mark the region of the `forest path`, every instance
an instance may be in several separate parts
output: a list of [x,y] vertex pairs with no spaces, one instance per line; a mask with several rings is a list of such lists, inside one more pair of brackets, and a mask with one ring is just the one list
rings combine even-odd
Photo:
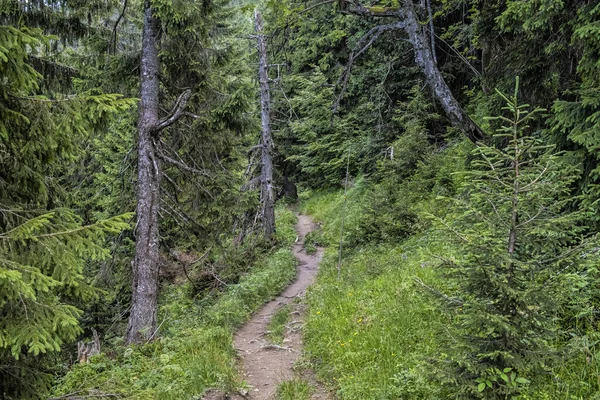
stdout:
[[[268,303],[247,322],[234,336],[234,347],[238,352],[241,360],[240,364],[243,377],[250,387],[243,397],[236,394],[231,399],[270,400],[275,399],[278,385],[282,382],[298,378],[308,381],[313,389],[312,399],[330,399],[327,391],[315,381],[314,376],[310,370],[301,372],[294,371],[294,364],[302,354],[303,346],[301,329],[304,323],[305,306],[301,301],[310,285],[314,282],[325,249],[320,248],[313,254],[308,254],[304,248],[304,240],[307,234],[317,227],[309,216],[298,215],[298,221],[296,225],[298,239],[293,248],[293,253],[299,261],[296,280],[289,286],[274,300]],[[290,320],[287,324],[283,343],[279,346],[271,344],[266,337],[268,326],[274,314],[282,307],[287,305],[290,310]]]

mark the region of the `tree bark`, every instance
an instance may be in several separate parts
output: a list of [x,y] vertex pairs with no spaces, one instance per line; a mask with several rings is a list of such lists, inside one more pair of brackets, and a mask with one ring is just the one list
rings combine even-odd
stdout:
[[159,222],[161,170],[160,150],[157,146],[160,132],[180,119],[191,95],[191,90],[186,90],[178,97],[172,110],[165,118],[159,120],[160,63],[159,58],[160,36],[161,31],[160,20],[154,17],[151,0],[144,0],[144,22],[142,42],[140,89],[140,100],[138,118],[138,167],[136,225],[135,233],[136,239],[135,256],[132,265],[132,302],[125,343],[143,343],[153,337],[156,329],[159,263]]
[[263,22],[262,17],[258,10],[255,10],[255,27],[259,59],[259,79],[261,103],[261,122],[262,126],[261,141],[261,214],[264,232],[267,238],[271,238],[275,231],[275,217],[274,210],[275,196],[273,184],[273,171],[272,156],[273,142],[271,134],[270,119],[270,97],[266,43],[263,31]]
[[[354,2],[352,7],[348,8],[345,13],[368,17],[385,17],[397,19],[395,23],[380,26],[372,29],[368,35],[375,31],[380,32],[391,29],[402,30],[408,35],[408,41],[413,45],[415,62],[420,68],[425,77],[425,81],[448,116],[452,124],[463,132],[471,141],[476,142],[484,138],[485,134],[477,124],[467,115],[453,95],[449,87],[445,81],[436,63],[434,52],[430,45],[430,40],[419,21],[415,12],[415,6],[412,0],[404,0],[402,7],[374,9],[363,6],[358,1]],[[371,40],[366,46],[358,51],[362,54],[375,40]],[[348,65],[346,70],[352,67]],[[342,93],[346,89],[342,87]],[[365,42],[361,40],[359,43]]]
[[429,41],[416,16],[411,0],[407,0],[403,8],[405,17],[405,31],[409,37],[409,41],[413,46],[415,54],[415,62],[421,69],[430,88],[455,127],[459,128],[472,142],[476,142],[484,138],[485,134],[481,129],[464,111],[458,102],[454,97],[437,66],[433,52],[434,50],[429,46]]
[[160,21],[154,17],[150,0],[144,0],[144,20],[141,63],[141,84],[138,120],[138,163],[136,240],[135,257],[133,262],[132,303],[126,339],[127,343],[139,343],[148,339],[156,328],[157,311],[159,255],[159,235],[158,222],[160,202],[159,191],[161,175],[160,162],[156,157],[153,140],[159,120],[159,75],[160,67],[158,55]]

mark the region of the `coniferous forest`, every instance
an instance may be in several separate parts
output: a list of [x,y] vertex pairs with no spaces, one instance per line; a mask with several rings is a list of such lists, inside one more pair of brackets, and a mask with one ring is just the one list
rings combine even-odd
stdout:
[[[224,398],[253,398],[254,389],[241,374],[233,334],[266,302],[274,298],[296,278],[297,214],[311,215],[318,226],[302,240],[306,254],[325,248],[316,280],[302,300],[304,347],[293,369],[309,371],[313,378],[280,382],[275,399],[309,400],[318,381],[332,399],[462,399],[575,400],[600,399],[600,6],[599,0],[0,0],[0,399],[201,399],[210,392]],[[265,333],[273,338],[295,323],[296,314],[282,307]],[[289,350],[281,340],[270,347]]]

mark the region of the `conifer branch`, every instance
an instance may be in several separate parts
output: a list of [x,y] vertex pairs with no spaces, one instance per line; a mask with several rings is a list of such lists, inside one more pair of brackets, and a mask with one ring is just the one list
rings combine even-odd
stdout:
[[[98,228],[105,230],[109,230],[106,225],[107,223],[121,220],[123,216],[128,214],[123,214],[125,215],[115,217],[89,225],[80,226],[76,228],[49,233],[41,234],[32,234],[26,235],[19,239],[35,239],[33,240],[71,235],[73,234]],[[37,227],[41,228],[50,222],[54,217],[54,213],[49,213],[33,219],[6,232],[0,234],[0,240],[15,240],[11,233],[17,233],[24,228],[28,228],[25,225],[33,221],[39,222],[38,223]],[[115,229],[119,229],[124,228],[124,223],[118,223]],[[33,226],[35,230],[36,225]]]

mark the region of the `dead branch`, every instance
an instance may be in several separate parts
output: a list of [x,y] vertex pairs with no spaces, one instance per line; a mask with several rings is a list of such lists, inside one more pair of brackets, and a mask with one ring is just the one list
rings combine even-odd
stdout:
[[299,12],[299,14],[303,14],[309,11],[318,7],[336,2],[337,0],[326,0],[324,1],[323,1],[314,5],[310,6]]
[[351,53],[350,58],[344,70],[338,80],[336,86],[342,85],[340,92],[332,108],[334,114],[337,112],[339,105],[345,93],[352,68],[356,59],[371,47],[371,46],[380,35],[386,31],[398,29],[404,29],[404,21],[399,21],[386,25],[380,25],[373,28],[362,37],[357,43]]
[[128,5],[128,0],[124,0],[123,8],[116,21],[113,28],[112,35],[112,48],[113,54],[116,54],[117,42],[117,29],[119,24],[124,16],[125,13]]
[[177,99],[170,113],[157,124],[155,131],[157,133],[170,126],[174,124],[184,114],[184,110],[191,96],[191,89],[186,89]]
[[168,156],[161,150],[159,146],[156,146],[156,156],[162,160],[168,163],[176,166],[186,171],[199,175],[207,177],[211,177],[211,174],[206,171],[197,169],[189,166],[182,162],[176,160]]
[[77,391],[62,396],[49,398],[48,400],[76,400],[92,398],[108,398],[110,397],[115,398],[119,398],[122,396],[119,394],[106,393],[102,393],[83,395],[78,395],[85,391]]
[[286,347],[273,344],[267,344],[263,346],[262,345],[261,350],[283,350],[296,352],[298,351],[290,347]]
[[433,59],[435,64],[437,65],[437,59],[435,51],[435,34],[433,22],[433,16],[431,8],[431,2],[430,0],[426,0],[426,3],[428,15],[428,21],[430,37],[431,45],[430,43]]
[[[431,91],[446,113],[452,124],[462,131],[473,142],[477,142],[485,137],[485,133],[466,113],[455,98],[437,66],[430,41],[423,29],[421,23],[418,19],[413,4],[411,0],[404,0],[402,6],[395,8],[373,7],[365,7],[357,0],[353,0],[352,5],[343,13],[366,17],[394,17],[398,20],[396,24],[380,25],[380,27],[394,27],[394,29],[402,29],[406,33],[414,51],[415,64],[420,68]],[[363,53],[380,34],[379,27],[375,27],[358,43],[362,45],[358,51]],[[348,79],[344,74],[341,79],[342,83]],[[351,56],[352,63],[357,56]],[[333,109],[337,109],[338,99]],[[376,37],[371,41],[372,36]]]
[[341,11],[344,14],[348,14],[366,17],[394,17],[398,18],[403,16],[403,11],[401,7],[366,7],[358,1],[353,1],[351,6],[346,9]]

